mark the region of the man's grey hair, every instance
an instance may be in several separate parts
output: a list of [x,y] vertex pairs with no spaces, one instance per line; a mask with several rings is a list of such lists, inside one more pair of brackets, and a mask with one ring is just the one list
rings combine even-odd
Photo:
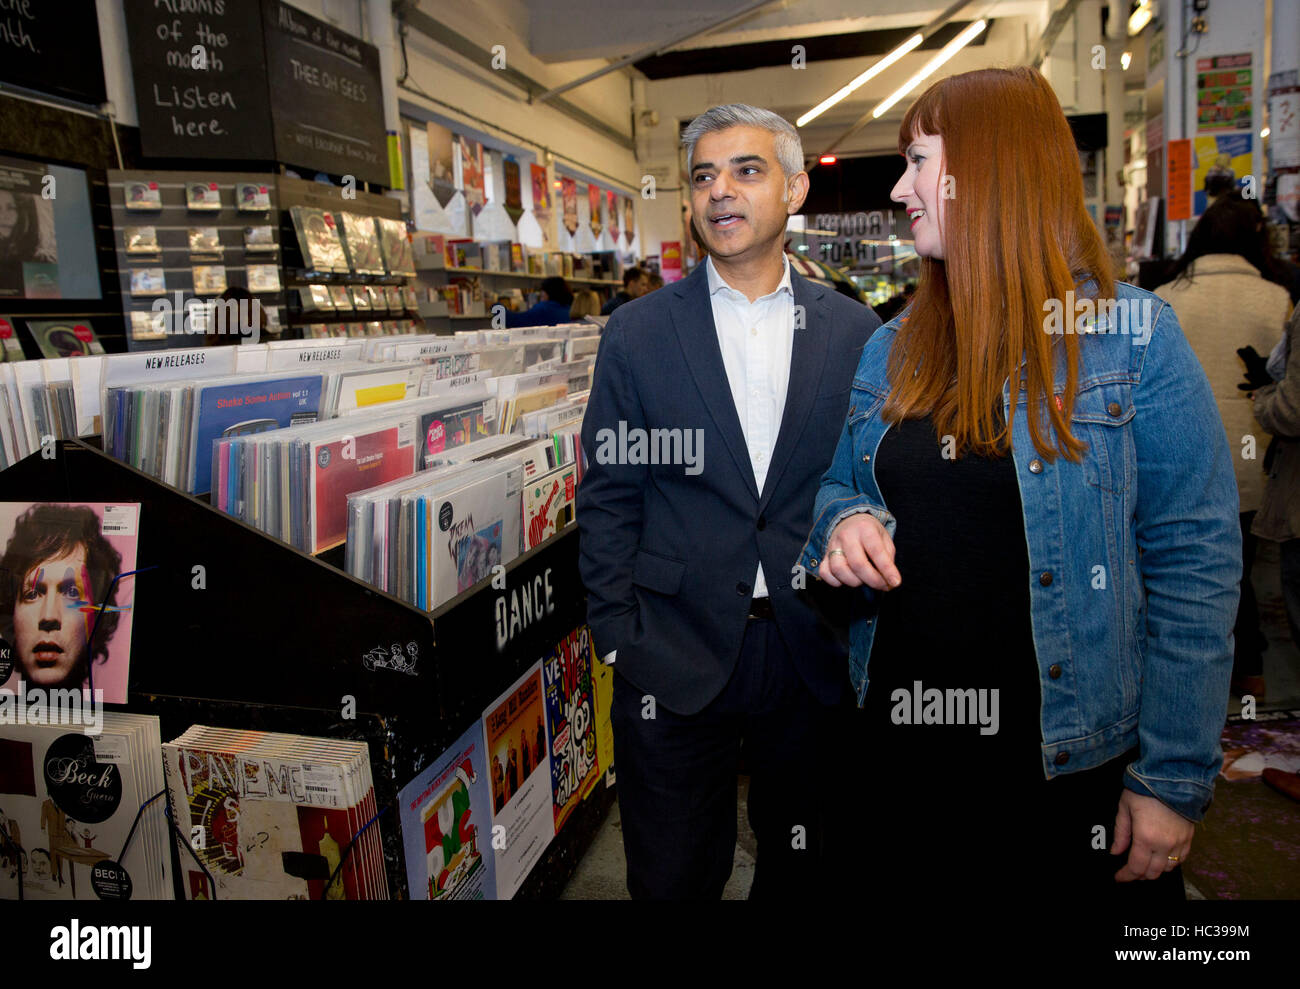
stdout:
[[712,107],[698,116],[682,132],[682,142],[687,150],[687,171],[689,176],[693,168],[693,155],[696,144],[703,135],[737,126],[749,126],[775,133],[775,154],[787,179],[805,169],[802,142],[795,128],[782,117],[766,109],[738,103]]

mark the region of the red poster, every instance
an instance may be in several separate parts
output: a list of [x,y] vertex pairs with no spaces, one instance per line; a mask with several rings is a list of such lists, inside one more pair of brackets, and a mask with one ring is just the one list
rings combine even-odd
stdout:
[[568,233],[572,235],[576,233],[578,226],[577,199],[577,184],[574,179],[567,177],[561,177],[561,187],[563,210],[563,224]]
[[413,428],[395,426],[357,435],[350,441],[340,440],[312,444],[313,505],[311,522],[313,531],[312,552],[317,553],[345,543],[347,531],[347,495],[410,475],[415,469],[416,446]]
[[682,273],[682,255],[680,242],[661,242],[661,274],[665,284],[680,280]]
[[548,210],[550,206],[550,200],[545,167],[535,164],[530,164],[530,172],[532,188],[534,214],[537,215],[539,210]]
[[1192,143],[1190,139],[1168,141],[1168,150],[1166,167],[1168,187],[1167,196],[1167,220],[1172,221],[1190,219],[1192,215],[1191,201],[1192,195]]
[[600,213],[602,198],[600,189],[594,184],[588,184],[588,197],[591,215],[590,225],[594,235],[598,238],[602,230],[602,225]]

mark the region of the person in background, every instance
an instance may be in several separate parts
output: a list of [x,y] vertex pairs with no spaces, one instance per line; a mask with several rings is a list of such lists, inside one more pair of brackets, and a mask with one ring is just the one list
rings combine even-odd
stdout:
[[650,272],[647,276],[647,283],[646,294],[663,287],[664,280],[661,274],[657,272]]
[[1262,499],[1264,480],[1262,463],[1270,436],[1255,418],[1250,400],[1237,386],[1243,372],[1237,349],[1247,347],[1267,355],[1277,341],[1279,328],[1284,326],[1292,303],[1273,262],[1259,207],[1252,201],[1226,195],[1205,211],[1189,237],[1187,249],[1173,268],[1173,280],[1155,291],[1173,306],[1186,337],[1210,381],[1231,453],[1236,476],[1243,547],[1240,603],[1234,629],[1233,690],[1238,693],[1264,696],[1263,653],[1268,644],[1261,630],[1258,606],[1251,579],[1256,546],[1251,525]]
[[497,298],[495,305],[501,305],[506,312],[512,312],[517,311],[515,307],[516,300],[513,296],[507,295],[502,295]]
[[622,275],[623,289],[612,297],[600,311],[600,315],[609,315],[620,306],[646,293],[648,286],[647,276],[643,269],[635,266],[626,269]]
[[[873,335],[861,353],[838,446],[820,488],[801,565],[834,587],[855,587],[849,675],[863,712],[856,735],[834,751],[868,754],[845,765],[845,823],[866,859],[838,861],[844,888],[878,888],[929,902],[995,889],[1043,907],[1092,900],[1178,900],[1185,896],[1180,868],[1213,795],[1227,702],[1241,544],[1230,455],[1209,386],[1170,306],[1141,289],[1114,281],[1102,237],[1086,211],[1075,142],[1054,90],[1038,70],[1023,67],[958,73],[933,84],[904,114],[897,144],[907,164],[890,197],[905,206],[922,265],[911,307]],[[1096,300],[1118,325],[1082,333],[1078,299]],[[897,760],[884,780],[880,752]]]
[[570,320],[577,321],[588,315],[599,315],[601,308],[600,298],[595,290],[579,290],[575,295],[573,303],[570,309]]
[[569,322],[573,295],[563,278],[556,276],[545,278],[541,283],[540,300],[529,309],[521,313],[506,312],[505,317],[507,328],[538,326],[552,326]]
[[204,337],[204,346],[238,345],[247,340],[251,345],[259,342],[268,334],[269,320],[265,307],[243,286],[229,286],[215,300],[211,313],[211,323]]
[[1300,335],[1300,307],[1292,313],[1283,341],[1284,375],[1279,382],[1265,384],[1255,392],[1254,411],[1256,420],[1275,437],[1275,446],[1265,458],[1266,481],[1261,506],[1252,524],[1252,534],[1279,543],[1282,592],[1293,644],[1300,650],[1300,347],[1296,344]]

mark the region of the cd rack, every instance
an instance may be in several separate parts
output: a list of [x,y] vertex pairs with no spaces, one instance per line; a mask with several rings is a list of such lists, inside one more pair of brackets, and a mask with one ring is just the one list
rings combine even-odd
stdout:
[[[192,723],[363,740],[369,745],[378,806],[391,808],[380,818],[391,897],[409,898],[396,803],[397,791],[455,741],[519,675],[585,618],[585,592],[578,573],[578,532],[571,526],[428,614],[343,572],[341,547],[314,558],[101,452],[95,437],[58,441],[49,459],[36,453],[0,474],[0,501],[141,503],[136,609],[133,624],[128,703],[111,708],[160,716],[163,740],[177,737]],[[561,829],[516,896],[535,900],[559,895],[613,800],[613,790],[599,784]]]

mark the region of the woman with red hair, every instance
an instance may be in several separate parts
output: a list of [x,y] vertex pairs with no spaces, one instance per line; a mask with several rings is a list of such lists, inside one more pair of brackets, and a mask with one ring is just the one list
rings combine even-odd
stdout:
[[802,564],[830,585],[853,587],[850,673],[859,704],[852,745],[895,755],[894,772],[882,786],[877,759],[855,825],[874,848],[867,879],[898,891],[929,883],[1011,887],[1051,897],[1183,897],[1180,866],[1212,796],[1226,708],[1240,564],[1240,538],[1232,463],[1210,389],[1170,307],[1152,294],[1115,282],[1101,237],[1086,212],[1075,144],[1058,101],[1038,71],[1020,68],[967,72],[935,83],[904,116],[898,144],[908,164],[891,197],[907,207],[923,272],[911,306],[872,336],[862,352],[835,458],[821,484]]

